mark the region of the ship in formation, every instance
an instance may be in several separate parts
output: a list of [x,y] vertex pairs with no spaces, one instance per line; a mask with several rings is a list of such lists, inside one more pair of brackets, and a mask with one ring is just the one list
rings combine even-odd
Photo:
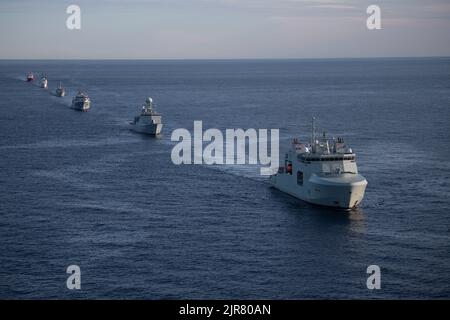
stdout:
[[[310,142],[301,142],[298,138],[293,139],[290,150],[285,154],[284,162],[276,174],[270,176],[269,181],[274,188],[307,202],[319,205],[347,209],[355,208],[362,203],[368,182],[358,171],[355,152],[344,142],[343,137],[331,138],[327,137],[325,131],[321,138],[316,135],[315,119],[313,117],[312,124]],[[148,97],[141,111],[130,124],[132,129],[137,132],[156,136],[161,133],[162,127],[161,115],[154,110],[153,98]],[[72,101],[71,107],[76,110],[87,112],[90,108],[90,99],[87,94],[79,91]],[[65,94],[65,90],[60,82],[55,94],[62,98]],[[40,82],[42,88],[48,89],[48,80],[46,76],[42,76]],[[30,71],[27,75],[27,81],[32,82],[35,76]]]
[[46,76],[44,75],[43,75],[40,80],[40,87],[44,89],[47,89],[48,87],[48,80]]
[[305,143],[293,138],[291,148],[285,155],[283,164],[275,175],[270,176],[270,182],[273,187],[304,201],[314,204],[345,209],[351,209],[357,207],[363,199],[367,184],[367,180],[358,172],[355,153],[344,141],[342,137],[334,138],[328,138],[324,132],[321,138],[316,136],[315,121],[313,117],[310,142]]
[[71,108],[80,111],[88,111],[90,108],[90,99],[87,94],[83,93],[80,89],[77,94],[72,100]]
[[145,104],[142,108],[140,115],[135,116],[134,120],[130,123],[132,130],[141,133],[152,135],[158,135],[161,133],[162,127],[161,115],[154,110],[153,101],[152,97],[148,97],[145,102]]
[[56,90],[56,96],[60,97],[64,97],[65,95],[65,91],[64,87],[63,87],[61,82],[60,81],[59,85]]
[[29,72],[26,77],[26,81],[29,82],[35,81],[34,80],[34,74],[31,72]]

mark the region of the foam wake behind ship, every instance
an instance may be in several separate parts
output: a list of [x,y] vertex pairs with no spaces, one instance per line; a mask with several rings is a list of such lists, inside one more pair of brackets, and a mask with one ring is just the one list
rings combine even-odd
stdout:
[[278,173],[270,177],[270,183],[276,188],[302,200],[315,204],[346,209],[352,209],[359,205],[363,199],[368,180],[358,173],[356,162],[356,156],[352,149],[346,146],[342,138],[336,138],[328,139],[324,133],[321,139],[316,138],[314,117],[313,117],[311,139],[309,143],[302,143],[297,139],[293,140],[291,150],[286,153],[283,166],[279,168]]

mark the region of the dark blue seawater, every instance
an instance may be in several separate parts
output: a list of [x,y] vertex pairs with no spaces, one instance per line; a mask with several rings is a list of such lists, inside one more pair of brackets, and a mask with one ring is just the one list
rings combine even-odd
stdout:
[[[286,299],[309,298],[450,298],[450,58],[430,59],[299,60],[271,61],[1,61],[0,69],[0,298],[269,298]],[[317,116],[319,127],[334,135],[342,135],[358,154],[359,171],[370,181],[360,210],[345,212],[313,206],[272,189],[254,166],[173,165],[171,161],[171,132],[178,127],[192,130],[194,120],[203,120],[203,128],[280,128],[281,148],[286,150],[293,136],[307,137],[311,115]],[[130,132],[127,122],[136,115],[147,96],[153,96],[164,120],[163,137],[157,139]],[[71,98],[78,88],[85,89],[92,99],[92,108],[86,114],[69,109]],[[66,287],[66,267],[72,264],[80,265],[82,274],[82,290],[69,291]],[[366,267],[372,264],[381,266],[381,290],[366,289]],[[50,92],[24,81],[27,71],[48,74]],[[51,94],[61,79],[68,90],[68,97],[58,98]]]

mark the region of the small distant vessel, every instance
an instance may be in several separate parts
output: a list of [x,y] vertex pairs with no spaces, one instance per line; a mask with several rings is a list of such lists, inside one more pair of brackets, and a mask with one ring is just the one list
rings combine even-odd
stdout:
[[59,85],[57,89],[56,90],[56,96],[60,97],[64,97],[65,95],[65,90],[62,86],[62,84],[63,83],[59,82]]
[[148,97],[145,102],[146,103],[142,108],[141,114],[135,117],[131,124],[134,131],[151,135],[160,135],[162,128],[161,115],[153,110],[153,99],[150,97]]
[[90,108],[90,98],[85,94],[80,91],[78,91],[77,95],[72,99],[72,103],[71,108],[81,111],[88,111]]
[[41,88],[47,89],[48,87],[48,81],[46,76],[42,76],[41,79],[40,84]]
[[31,82],[34,81],[34,74],[31,72],[30,71],[27,75],[27,82]]
[[291,150],[285,153],[284,166],[280,167],[277,174],[270,176],[270,182],[272,186],[299,199],[315,204],[346,209],[352,209],[359,205],[363,199],[368,180],[358,173],[355,157],[356,156],[352,149],[346,146],[342,137],[329,139],[324,132],[322,139],[317,139],[315,131],[315,121],[313,117],[312,124],[311,142],[302,144],[297,138],[293,140]]

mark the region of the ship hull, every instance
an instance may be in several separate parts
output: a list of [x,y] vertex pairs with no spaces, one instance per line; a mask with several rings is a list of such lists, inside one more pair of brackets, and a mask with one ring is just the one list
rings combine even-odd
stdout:
[[151,135],[155,135],[155,136],[160,134],[162,129],[162,125],[161,123],[153,124],[147,124],[143,125],[139,124],[135,124],[131,123],[131,130],[135,131],[136,132]]
[[27,80],[25,81],[29,82],[33,82],[34,79],[32,78],[27,78]]
[[362,202],[367,184],[365,178],[358,174],[355,175],[339,176],[328,178],[320,177],[316,175],[312,175],[310,179],[302,186],[298,186],[294,178],[290,175],[282,175],[270,176],[270,182],[274,188],[291,195],[299,199],[316,205],[332,207],[348,210],[355,208]]
[[85,112],[89,110],[90,108],[90,103],[89,103],[83,102],[85,103],[73,103],[71,107],[73,109],[79,111]]

